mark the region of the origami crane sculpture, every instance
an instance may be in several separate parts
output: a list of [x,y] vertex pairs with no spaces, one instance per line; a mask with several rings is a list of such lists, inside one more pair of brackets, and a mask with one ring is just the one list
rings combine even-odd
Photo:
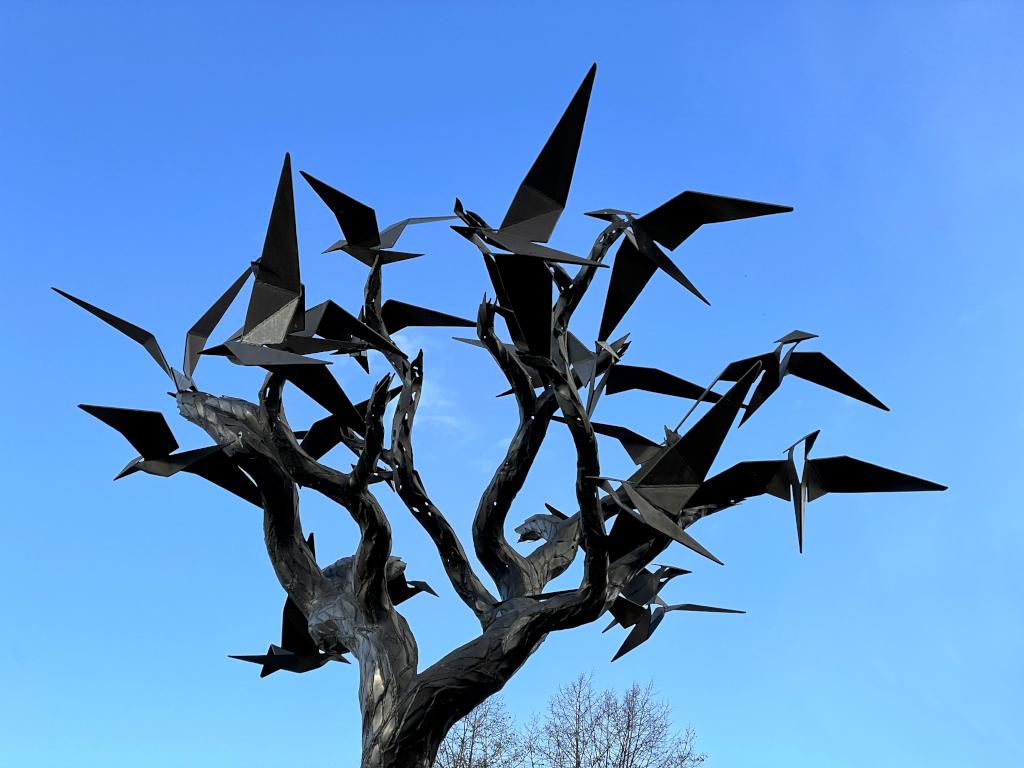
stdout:
[[[798,330],[779,338],[774,351],[729,363],[706,387],[654,367],[625,364],[629,336],[608,340],[659,269],[699,299],[707,301],[662,249],[673,251],[705,225],[789,212],[789,207],[685,190],[643,216],[610,208],[588,214],[607,223],[585,257],[546,246],[566,206],[597,67],[589,70],[495,228],[456,199],[453,229],[480,251],[491,294],[476,306],[475,319],[382,297],[383,268],[423,254],[394,250],[407,227],[454,217],[419,215],[380,230],[374,209],[309,174],[303,176],[337,221],[343,237],[325,250],[349,255],[368,268],[362,306],[352,312],[327,298],[310,307],[300,273],[290,157],[285,155],[262,252],[186,333],[182,369],[172,368],[152,333],[68,293],[58,292],[143,347],[171,381],[178,413],[207,432],[212,444],[182,451],[161,412],[82,404],[82,409],[122,434],[137,453],[117,476],[192,473],[262,510],[267,553],[286,595],[280,643],[263,654],[232,657],[261,666],[261,677],[280,670],[303,673],[355,658],[359,669],[363,768],[428,768],[449,728],[506,683],[551,632],[596,622],[605,612],[628,633],[615,659],[646,642],[670,612],[740,612],[693,603],[667,603],[660,593],[689,570],[670,565],[648,568],[674,541],[701,557],[721,563],[689,530],[700,519],[765,493],[793,503],[801,551],[807,504],[827,494],[941,490],[944,486],[844,456],[809,459],[817,431],[792,445],[780,459],[744,462],[708,476],[727,435],[763,407],[790,374],[881,409],[883,404],[821,352],[795,349],[815,336]],[[414,462],[413,431],[423,389],[424,354],[403,350],[395,333],[411,325],[475,328],[471,343],[490,353],[518,406],[519,421],[504,457],[481,496],[470,526],[477,564],[471,561],[451,519],[435,505]],[[415,637],[396,606],[422,593],[436,594],[426,582],[405,580],[405,564],[392,554],[391,528],[378,498],[381,493],[394,493],[435,546],[451,588],[480,623],[480,635],[420,670]],[[577,453],[576,509],[532,514],[517,529],[516,545],[505,536],[513,506],[550,428],[567,430]],[[603,397],[637,390],[693,401],[682,421],[658,440],[593,418]],[[322,495],[346,509],[360,533],[356,552],[322,568],[299,517],[300,487]],[[195,382],[198,364],[206,356],[265,371],[256,400],[211,395]],[[574,313],[602,270],[609,279],[599,330],[592,344],[570,331]],[[381,364],[389,371],[355,403],[331,371],[348,357],[366,371]],[[285,418],[284,394],[289,385],[326,412],[306,429],[294,430]],[[620,443],[636,467],[630,476],[616,480],[602,471],[597,445],[604,436]],[[207,342],[252,275],[243,327],[211,347]],[[580,556],[583,576],[573,589],[546,590]],[[335,449],[355,457],[348,472],[323,461]],[[386,430],[385,409],[394,400],[394,413]],[[703,410],[685,431],[682,426],[698,408]]]

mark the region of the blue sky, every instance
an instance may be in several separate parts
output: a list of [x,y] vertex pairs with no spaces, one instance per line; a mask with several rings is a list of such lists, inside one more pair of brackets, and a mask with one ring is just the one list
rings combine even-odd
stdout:
[[[505,690],[511,711],[526,718],[556,685],[592,668],[601,683],[619,688],[657,673],[657,685],[718,766],[1019,766],[1024,760],[1021,730],[1024,634],[1018,552],[1024,524],[1014,484],[1022,470],[1020,210],[1024,172],[1024,54],[1019,44],[1024,13],[1016,3],[601,4],[354,5],[177,4],[166,10],[125,3],[0,3],[0,138],[6,154],[0,194],[9,335],[0,384],[5,405],[3,555],[0,564],[7,628],[0,639],[0,763],[23,766],[264,766],[355,762],[358,749],[354,670],[336,664],[314,675],[266,678],[225,655],[259,651],[278,634],[282,594],[265,555],[258,512],[193,478],[109,480],[133,454],[120,437],[74,408],[82,402],[171,410],[165,380],[140,349],[48,291],[57,284],[153,330],[176,359],[187,327],[260,250],[282,156],[375,207],[382,221],[449,212],[455,195],[495,222],[591,61],[600,65],[571,198],[553,244],[582,253],[600,227],[580,213],[603,206],[645,211],[686,188],[795,205],[794,214],[702,229],[674,257],[713,304],[708,309],[659,274],[621,326],[633,334],[632,364],[656,364],[692,380],[710,380],[725,362],[769,350],[771,340],[797,327],[822,335],[816,344],[893,408],[888,414],[792,380],[728,442],[716,467],[749,458],[774,458],[796,438],[820,426],[817,455],[850,454],[951,485],[945,494],[827,497],[810,507],[804,555],[797,554],[790,507],[774,500],[752,501],[692,529],[727,564],[723,569],[675,547],[664,558],[696,572],[671,584],[668,598],[746,608],[746,616],[671,615],[648,645],[609,665],[622,636],[589,627],[552,637]],[[462,532],[515,419],[486,356],[436,330],[405,336],[425,351],[428,382],[416,446],[429,489]],[[389,268],[384,289],[393,296],[471,317],[487,283],[479,258],[466,242],[440,225],[411,232],[403,242],[429,256]],[[469,637],[474,623],[450,590],[424,536],[392,500],[396,553],[441,593],[406,604],[427,663]],[[357,306],[365,268],[346,257],[318,255],[338,235],[333,219],[301,181],[295,185],[303,275],[311,297]],[[572,503],[569,441],[555,433],[512,518]],[[602,415],[654,436],[681,416],[683,404],[636,392],[607,399]],[[303,512],[324,563],[349,553],[355,539],[345,513],[310,495]],[[260,375],[211,359],[198,370],[199,385],[213,392],[255,396]],[[594,336],[604,283],[581,311],[578,334]],[[335,371],[356,399],[372,382],[344,360]],[[628,459],[611,443],[601,449],[606,472],[627,472]],[[293,424],[313,420],[317,409],[296,394],[289,405]],[[171,421],[183,446],[206,444],[191,425]]]

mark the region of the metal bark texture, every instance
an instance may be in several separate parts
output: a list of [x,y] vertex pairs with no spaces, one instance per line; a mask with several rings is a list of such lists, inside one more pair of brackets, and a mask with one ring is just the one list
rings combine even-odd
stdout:
[[[742,462],[708,478],[713,461],[734,424],[747,421],[791,374],[880,409],[883,403],[819,351],[793,351],[817,337],[799,330],[781,336],[773,351],[729,362],[707,386],[650,366],[626,365],[629,337],[609,340],[658,269],[702,301],[708,301],[666,255],[707,224],[787,212],[789,207],[685,190],[645,215],[610,207],[587,214],[607,223],[584,258],[546,245],[565,208],[597,68],[589,70],[495,229],[456,199],[453,215],[409,217],[380,230],[374,209],[306,173],[301,174],[337,220],[342,237],[326,251],[351,256],[368,269],[362,306],[349,311],[329,300],[308,309],[300,272],[290,158],[285,156],[262,252],[186,333],[182,369],[172,367],[152,333],[61,290],[57,292],[142,346],[169,378],[180,415],[210,436],[210,445],[182,451],[161,412],[82,404],[83,410],[121,433],[138,453],[117,477],[140,472],[165,477],[184,471],[204,478],[262,510],[267,555],[285,593],[281,640],[262,653],[232,657],[260,666],[260,674],[311,672],[335,661],[358,665],[363,768],[429,768],[448,729],[509,680],[552,632],[592,623],[605,614],[627,633],[615,659],[645,642],[670,612],[735,610],[664,601],[659,593],[671,579],[690,572],[668,565],[649,567],[673,540],[718,563],[688,530],[698,520],[765,493],[793,504],[798,546],[802,551],[806,506],[825,494],[943,490],[944,486],[848,457],[808,458],[818,433],[801,438],[776,459]],[[414,428],[427,368],[422,354],[402,349],[393,334],[408,326],[451,326],[476,330],[466,341],[486,351],[505,378],[519,418],[503,459],[479,497],[467,547],[415,467]],[[457,218],[451,228],[478,249],[491,284],[473,319],[383,298],[383,267],[424,255],[394,250],[406,227]],[[405,578],[406,564],[393,553],[391,525],[379,498],[394,493],[431,540],[453,591],[478,620],[481,634],[420,670],[416,639],[396,606],[434,588]],[[551,429],[567,430],[576,454],[575,511],[535,511],[517,526],[518,542],[507,539],[514,504]],[[637,389],[693,401],[682,422],[658,439],[593,419],[602,398]],[[322,567],[300,517],[300,488],[320,494],[345,510],[360,534],[355,552]],[[267,372],[261,390],[250,400],[208,394],[194,381],[198,366],[210,356]],[[597,338],[587,344],[570,330],[574,314],[600,271],[612,266]],[[331,372],[330,363],[348,355],[369,372],[370,355],[389,370],[355,403]],[[638,468],[627,478],[611,478],[602,472],[598,446],[604,438],[621,444]],[[251,276],[253,280],[242,329],[212,347],[207,342]],[[326,415],[305,429],[293,429],[285,416],[284,397],[293,393],[323,407]],[[572,589],[546,590],[580,556],[583,576]],[[323,458],[336,448],[352,455],[349,472],[328,465]]]

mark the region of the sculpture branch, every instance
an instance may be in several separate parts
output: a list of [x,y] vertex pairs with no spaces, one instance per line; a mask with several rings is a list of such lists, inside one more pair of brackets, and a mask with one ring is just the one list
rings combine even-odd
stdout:
[[366,419],[366,435],[356,464],[352,472],[347,474],[316,461],[301,449],[284,415],[281,398],[285,378],[276,374],[270,374],[261,392],[261,402],[270,422],[275,445],[290,477],[296,482],[319,492],[345,508],[359,527],[360,539],[355,558],[354,585],[360,607],[371,621],[378,621],[391,608],[386,585],[386,570],[391,548],[390,525],[380,505],[369,490],[369,483],[383,448],[383,413],[387,400],[388,378],[378,382],[368,404]]
[[[422,391],[423,377],[423,351],[411,362],[387,349],[381,349],[384,355],[402,381],[402,387],[392,424],[392,437],[389,458],[395,477],[394,490],[410,512],[434,543],[449,581],[460,598],[474,613],[483,625],[489,621],[497,601],[476,574],[458,536],[449,522],[432,501],[418,472],[415,468],[412,433]],[[383,321],[381,309],[381,279],[380,264],[375,262],[367,279],[364,294],[364,319],[368,326],[388,340],[393,341]]]
[[428,496],[419,473],[415,469],[412,436],[412,429],[422,389],[422,350],[409,367],[408,377],[401,393],[394,418],[392,434],[392,453],[396,491],[403,502],[434,542],[449,580],[460,598],[471,608],[482,624],[488,623],[497,601],[473,570],[461,542],[451,526]]
[[204,429],[218,444],[224,446],[225,453],[252,477],[260,493],[264,512],[264,534],[268,555],[282,586],[301,608],[307,609],[324,589],[324,578],[305,540],[300,519],[297,489],[274,444],[271,423],[266,409],[240,399],[215,397],[203,392],[191,391],[179,393],[177,399],[180,413],[188,420]]
[[375,623],[379,622],[393,609],[387,587],[387,565],[391,550],[391,529],[387,518],[375,497],[369,490],[369,483],[383,448],[383,418],[390,377],[385,377],[375,386],[367,407],[365,445],[349,478],[347,493],[342,501],[360,527],[360,539],[356,554],[355,573],[358,603],[366,612],[368,619]]
[[[563,333],[567,331],[572,316],[582,300],[599,270],[596,265],[582,265],[566,289],[561,291],[555,305],[554,314],[554,326],[556,333]],[[600,265],[611,247],[624,230],[625,226],[622,222],[613,222],[600,232],[592,245],[588,259]]]
[[543,589],[544,584],[531,577],[535,571],[528,567],[525,557],[513,549],[505,537],[504,526],[513,502],[524,484],[542,444],[556,405],[553,395],[547,389],[539,398],[535,395],[533,383],[515,354],[500,341],[494,331],[494,305],[486,301],[481,303],[477,320],[477,335],[508,380],[516,400],[519,412],[519,423],[506,451],[506,455],[481,496],[473,522],[473,539],[477,557],[497,584],[502,598],[507,599],[533,594]]

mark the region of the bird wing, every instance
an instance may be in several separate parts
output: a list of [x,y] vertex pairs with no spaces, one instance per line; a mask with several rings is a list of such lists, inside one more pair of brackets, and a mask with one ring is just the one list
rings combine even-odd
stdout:
[[787,501],[791,499],[787,477],[787,462],[783,460],[771,460],[767,461],[748,461],[739,463],[710,478],[702,484],[687,503],[686,507],[697,507],[706,505],[727,506],[737,503],[747,498],[767,493]]
[[761,367],[756,361],[749,369],[687,432],[677,439],[669,441],[660,456],[642,467],[637,479],[648,485],[702,482],[710,469],[755,378],[759,375]]
[[185,375],[191,377],[198,362],[200,353],[214,330],[228,308],[243,287],[253,270],[250,266],[242,274],[188,331],[186,336],[183,369]]
[[150,355],[171,379],[175,383],[175,377],[154,335],[150,332],[126,321],[91,304],[59,289],[53,288],[52,290],[83,308],[120,332],[143,346]]
[[285,603],[282,615],[282,636],[281,647],[286,650],[299,655],[313,655],[319,653],[319,648],[309,633],[307,620],[295,602],[289,596]]
[[422,217],[415,217],[407,218],[390,225],[379,233],[379,244],[382,249],[389,249],[393,247],[404,232],[405,228],[410,225],[455,219],[455,216],[448,215],[448,216]]
[[641,227],[633,227],[632,236],[635,240],[638,248],[650,261],[707,305],[710,306],[710,302],[703,295],[678,267],[658,246]]
[[489,230],[480,230],[480,236],[489,243],[517,255],[535,258],[542,261],[587,266],[604,267],[601,263],[580,257],[552,248],[534,243],[525,237],[512,232]]
[[138,471],[161,477],[169,477],[182,471],[198,476],[234,494],[258,507],[262,507],[262,496],[253,482],[241,469],[224,454],[223,446],[215,445],[203,448],[180,452],[162,458],[150,459],[130,465],[118,477]]
[[843,394],[881,409],[888,411],[887,407],[821,352],[791,352],[786,372]]
[[342,441],[343,432],[346,428],[337,416],[330,415],[313,423],[302,438],[299,446],[312,458],[318,460]]
[[685,191],[636,220],[637,225],[643,228],[649,236],[670,250],[674,249],[704,224],[723,222],[792,211],[791,207],[690,191]]
[[572,179],[597,66],[593,65],[588,72],[520,186],[501,224],[501,228],[535,242],[547,242],[565,206]]
[[391,334],[409,326],[423,327],[427,326],[442,327],[475,327],[476,322],[441,312],[424,308],[392,299],[383,302],[381,309],[381,315],[387,332]]
[[[597,422],[590,422],[595,433],[614,438],[619,441],[635,464],[641,464],[657,455],[663,446],[625,427]],[[553,420],[565,424],[564,416],[554,415]]]
[[315,330],[316,334],[324,338],[337,339],[343,339],[351,337],[362,340],[376,348],[389,351],[400,356],[405,357],[404,353],[389,340],[368,326],[335,302],[328,300],[323,304]]
[[225,356],[237,364],[244,366],[252,366],[271,367],[287,365],[302,366],[323,366],[330,365],[329,361],[306,357],[300,354],[259,344],[248,343],[241,341],[228,341],[223,344],[206,349],[199,353],[202,356]]
[[615,620],[610,624],[608,628],[617,624],[623,627],[629,627],[634,626],[637,622],[642,620],[644,614],[649,614],[649,609],[645,606],[637,603],[632,600],[620,595],[613,602],[609,610]]
[[294,365],[283,365],[272,368],[274,372],[282,374],[291,383],[333,415],[337,416],[342,425],[351,428],[361,435],[365,433],[365,415],[359,412],[326,366]]
[[654,530],[685,546],[695,552],[708,558],[721,565],[721,561],[705,548],[700,543],[673,521],[662,511],[648,501],[628,483],[623,483],[622,486],[634,507],[639,520]]
[[515,315],[516,322],[530,353],[542,357],[549,357],[551,352],[552,294],[552,280],[550,270],[544,262],[536,259],[524,258],[520,255],[494,254],[496,269],[511,309]]
[[637,299],[657,268],[656,264],[641,253],[633,239],[627,237],[622,239],[613,261],[609,285],[601,320],[598,339],[604,341],[608,338]]
[[904,492],[946,490],[946,486],[876,465],[847,456],[808,459],[806,463],[808,502],[829,493]]
[[261,256],[255,264],[255,282],[250,298],[243,329],[242,340],[252,343],[279,343],[291,332],[302,329],[304,317],[303,304],[303,289],[301,285],[292,182],[290,156],[286,154],[275,197]]
[[633,628],[612,659],[614,661],[645,642],[650,637],[657,625],[652,626],[652,619],[650,611],[645,609],[633,626]]
[[300,171],[301,175],[334,214],[345,237],[348,245],[374,248],[381,246],[381,238],[374,209],[347,195],[303,171]]
[[686,603],[682,604],[668,605],[663,608],[666,612],[678,610],[700,612],[711,612],[737,614],[745,614],[744,610],[730,609],[703,605]]
[[253,482],[241,469],[224,454],[223,450],[218,450],[199,456],[182,469],[187,472],[198,476],[234,494],[258,507],[263,507],[262,495]]
[[703,387],[676,376],[655,368],[617,364],[609,371],[605,389],[609,395],[620,392],[635,389],[689,399],[702,399],[707,402],[717,402],[721,397],[718,393],[707,391]]
[[102,421],[122,434],[144,459],[156,459],[166,457],[178,448],[178,443],[161,412],[84,404],[79,404],[79,408]]
[[743,359],[730,363],[722,372],[718,378],[723,381],[736,381],[750,370],[751,366],[758,362],[762,363],[762,368],[766,368],[774,358],[774,353],[767,353],[765,354]]

